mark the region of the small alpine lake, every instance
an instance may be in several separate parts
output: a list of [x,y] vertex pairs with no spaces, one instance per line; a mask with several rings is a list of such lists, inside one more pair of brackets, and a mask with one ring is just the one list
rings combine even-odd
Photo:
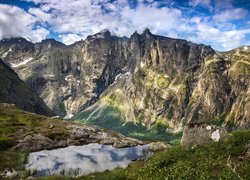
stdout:
[[44,150],[36,152],[30,153],[28,158],[28,162],[26,165],[26,169],[29,170],[34,171],[37,176],[63,175],[70,176],[80,176],[96,172],[101,172],[107,170],[112,170],[118,167],[122,167],[124,168],[128,166],[128,164],[135,160],[144,159],[148,158],[151,153],[149,150],[148,145],[130,147],[122,148],[115,148],[110,145],[105,145],[94,143],[89,144],[81,146],[70,146],[65,148],[61,148],[52,150]]

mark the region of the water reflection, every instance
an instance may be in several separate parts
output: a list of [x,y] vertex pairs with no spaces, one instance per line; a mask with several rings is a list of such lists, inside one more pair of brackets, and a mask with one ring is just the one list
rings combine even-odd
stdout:
[[72,146],[48,151],[46,150],[41,151],[32,153],[29,156],[28,163],[25,168],[32,170],[36,170],[38,176],[51,175],[57,175],[61,174],[63,175],[74,176],[85,175],[94,172],[98,172],[107,170],[111,170],[117,167],[126,167],[131,161],[148,157],[150,153],[147,145],[124,148],[115,148],[109,145],[102,145],[94,143],[82,146]]

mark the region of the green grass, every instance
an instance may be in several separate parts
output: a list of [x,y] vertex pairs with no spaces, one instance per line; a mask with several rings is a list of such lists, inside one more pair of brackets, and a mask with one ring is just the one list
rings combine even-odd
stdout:
[[43,116],[39,116],[29,113],[27,113],[19,109],[14,107],[10,108],[4,106],[0,104],[0,142],[1,140],[0,150],[4,150],[14,145],[17,140],[25,134],[23,133],[29,130],[27,129],[31,130],[38,126],[39,126],[39,121],[43,119],[44,118]]
[[[58,119],[50,119],[49,117],[28,113],[15,107],[7,107],[0,103],[0,180],[1,178],[1,173],[6,170],[10,170],[14,169],[21,172],[13,179],[22,179],[30,174],[26,171],[24,165],[27,160],[28,152],[14,151],[9,150],[17,144],[18,140],[22,140],[28,135],[32,135],[41,134],[54,140],[61,140],[65,138],[68,134],[66,127],[68,123]],[[53,123],[53,129],[48,127]]]
[[248,179],[250,176],[250,157],[246,157],[246,146],[249,142],[250,138],[250,130],[235,131],[233,135],[223,142],[210,144],[206,146],[201,146],[188,150],[181,147],[182,146],[177,146],[158,153],[154,155],[147,161],[139,161],[132,164],[127,168],[125,169],[118,168],[112,171],[108,171],[100,173],[95,173],[86,177],[90,179],[103,179],[101,180],[110,179],[160,179],[158,180],[167,179],[213,179]]
[[[185,149],[177,144],[171,148],[154,154],[147,160],[143,160],[137,161],[131,164],[126,168],[116,168],[115,170],[96,173],[81,177],[73,178],[62,176],[41,177],[37,178],[42,180],[71,179],[82,179],[113,180],[122,179],[126,180],[141,179],[151,179],[155,180],[170,179],[192,179],[196,180],[217,179],[231,179],[235,180],[240,179],[248,179],[250,176],[250,158],[246,153],[246,147],[250,139],[250,130],[240,130],[233,132],[231,136],[223,142],[209,144],[206,146],[199,146],[193,149]],[[2,166],[11,168],[14,167],[22,172],[13,178],[20,178],[21,177],[25,178],[29,176],[30,172],[25,171],[23,166],[27,159],[25,154],[18,152],[12,153],[4,151],[6,152],[0,154],[0,161],[5,163]]]
[[0,140],[0,149],[2,150],[6,150],[12,147],[16,144],[16,141],[12,140],[14,139],[1,137]]
[[[4,150],[14,145],[17,140],[23,139],[26,135],[30,135],[39,133],[45,135],[43,136],[51,137],[54,139],[64,139],[68,135],[66,129],[66,124],[68,123],[61,121],[63,120],[55,119],[51,119],[48,117],[40,115],[29,113],[19,109],[15,107],[6,107],[1,104],[0,105],[0,140],[1,144],[0,146],[0,150]],[[49,128],[49,124],[53,124],[54,128]]]
[[24,165],[27,161],[27,153],[25,152],[21,152],[5,151],[1,151],[0,154],[0,171],[7,170],[15,169],[16,170],[23,170],[24,166]]
[[[129,167],[124,169],[118,168],[112,171],[107,171],[100,173],[96,173],[83,177],[76,178],[79,179],[129,179],[241,179],[248,179],[250,176],[250,158],[246,153],[246,147],[250,140],[250,129],[234,131],[231,136],[223,142],[213,143],[206,146],[199,146],[189,150],[177,145],[173,145],[173,147],[164,151],[153,154],[148,160],[143,160],[132,163]],[[28,152],[12,151],[6,150],[13,145],[19,139],[28,134],[35,134],[40,133],[54,139],[61,138],[65,138],[66,134],[65,128],[68,123],[55,119],[49,119],[46,117],[28,113],[16,108],[9,108],[5,107],[0,104],[0,125],[1,131],[0,142],[1,146],[0,153],[0,172],[14,169],[19,172],[13,179],[24,179],[32,174],[24,169],[27,161]],[[105,125],[108,127],[114,126],[114,130],[119,130],[125,134],[132,136],[144,138],[156,138],[160,139],[169,138],[169,135],[162,135],[166,125],[160,119],[150,129],[146,129],[138,124],[131,123],[127,123],[123,126],[123,121],[110,118],[120,118],[120,114],[118,110],[110,107],[103,110],[102,114],[95,113],[91,119],[90,123],[96,122],[103,126]],[[61,176],[43,177],[37,179],[74,179]],[[80,114],[81,116],[88,117],[91,111]],[[53,124],[53,128],[49,128],[49,124]],[[99,122],[101,116],[103,121]]]

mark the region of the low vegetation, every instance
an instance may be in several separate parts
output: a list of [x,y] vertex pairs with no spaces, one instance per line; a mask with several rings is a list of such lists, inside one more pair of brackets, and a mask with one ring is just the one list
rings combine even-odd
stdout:
[[[112,171],[107,171],[100,173],[96,173],[81,177],[75,179],[162,179],[248,179],[250,176],[250,129],[234,131],[231,136],[223,142],[213,143],[206,146],[199,146],[192,149],[185,149],[177,144],[172,146],[172,148],[154,154],[147,160],[143,160],[132,163],[129,167],[124,169],[118,168]],[[28,152],[10,151],[8,149],[15,144],[18,139],[28,134],[39,133],[51,138],[65,138],[64,130],[65,126],[65,122],[55,119],[50,119],[46,117],[28,113],[16,108],[10,108],[0,105],[0,139],[1,143],[0,150],[0,174],[7,170],[11,172],[14,168],[18,172],[13,178],[21,179],[30,176],[30,172],[26,171],[24,166],[27,161]],[[164,125],[160,121],[153,126],[151,131],[149,134],[157,136],[157,132],[164,130]],[[36,177],[39,179],[72,179],[74,178],[62,177]],[[135,124],[129,124],[123,128],[123,133],[134,128]],[[107,119],[104,118],[104,124],[109,124],[112,122]],[[131,132],[144,133],[143,130],[137,132],[139,127],[135,127],[137,128]],[[110,108],[107,112],[112,112]],[[51,128],[56,131],[50,131]],[[48,126],[52,124],[54,126]]]
[[91,174],[87,176],[72,178],[66,178],[61,176],[45,177],[38,178],[43,180],[70,179],[78,179],[115,180],[119,179],[123,180],[144,179],[160,180],[165,179],[173,180],[178,179],[195,179],[199,180],[212,179],[232,179],[234,180],[249,179],[250,175],[250,154],[249,150],[250,130],[239,130],[234,132],[233,132],[231,136],[223,142],[212,143],[206,146],[201,146],[190,149],[185,149],[178,145],[176,145],[169,149],[153,154],[149,159],[137,161],[131,164],[126,169],[118,168],[114,170]]
[[[11,171],[14,169],[17,171],[24,170],[24,164],[26,163],[27,159],[28,152],[14,151],[10,151],[9,149],[17,144],[18,140],[22,140],[25,136],[30,135],[38,134],[39,133],[47,137],[57,139],[63,139],[67,136],[66,125],[64,125],[68,123],[62,121],[58,119],[51,119],[47,117],[31,113],[26,112],[15,107],[9,106],[4,105],[0,103],[0,180],[2,175],[1,174],[5,171]],[[53,124],[53,128],[49,127]]]
[[64,139],[67,135],[66,126],[67,123],[58,119],[52,119],[45,116],[43,116],[27,112],[26,112],[15,107],[9,107],[5,106],[2,104],[0,104],[0,140],[1,144],[0,146],[0,150],[5,150],[11,147],[19,140],[24,138],[25,136],[39,133],[47,137],[58,138]]
[[150,159],[146,161],[139,161],[132,164],[127,168],[125,169],[118,168],[113,171],[108,171],[101,173],[97,173],[87,176],[86,179],[126,179],[200,179],[248,179],[250,176],[250,160],[249,149],[247,149],[247,144],[249,147],[250,135],[250,130],[241,130],[233,132],[232,136],[223,142],[215,143],[205,146],[198,147],[188,150],[180,146],[176,146],[170,149],[152,155]]

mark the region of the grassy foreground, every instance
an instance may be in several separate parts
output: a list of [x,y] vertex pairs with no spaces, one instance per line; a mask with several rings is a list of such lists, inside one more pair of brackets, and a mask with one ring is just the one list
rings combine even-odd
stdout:
[[116,169],[113,171],[107,171],[102,173],[98,173],[87,176],[86,179],[135,179],[160,179],[158,180],[167,179],[213,179],[249,179],[250,175],[250,151],[247,152],[247,144],[249,147],[250,135],[250,130],[242,130],[240,131],[235,131],[226,141],[212,144],[205,146],[187,150],[179,146],[177,146],[155,154],[147,161],[143,161],[135,162],[125,169]]
[[[53,139],[53,137],[64,139],[68,134],[67,133],[66,126],[68,123],[63,121],[59,119],[52,119],[48,117],[27,112],[15,107],[7,107],[2,104],[0,104],[0,150],[4,150],[8,149],[16,144],[18,140],[22,140],[25,136],[30,135],[37,134],[39,133],[45,136]],[[51,125],[53,125],[53,128],[50,128]]]
[[[10,151],[9,149],[17,144],[18,140],[22,139],[28,135],[33,135],[39,133],[47,137],[52,138],[64,139],[67,135],[66,126],[67,122],[63,122],[62,120],[56,119],[51,119],[48,117],[30,113],[26,112],[15,107],[7,107],[0,103],[0,180],[1,178],[1,173],[7,170],[9,171],[14,169],[16,171],[25,170],[24,165],[27,160],[28,152],[14,151]],[[53,129],[48,126],[53,125]],[[19,176],[25,176],[25,174],[21,175]],[[18,177],[19,180],[22,177]]]
[[[188,150],[178,145],[173,146],[173,148],[153,154],[148,160],[140,161],[132,163],[129,167],[124,169],[118,168],[112,171],[106,171],[101,173],[97,173],[82,177],[79,177],[75,179],[110,179],[108,180],[117,179],[183,179],[249,179],[250,175],[250,146],[250,129],[234,131],[231,136],[223,142],[214,143],[206,146],[198,147]],[[67,123],[57,119],[51,119],[43,116],[27,113],[17,108],[8,108],[0,104],[0,173],[6,170],[13,170],[19,171],[21,172],[11,179],[26,179],[31,174],[25,170],[24,166],[27,160],[28,152],[12,151],[7,150],[12,146],[16,144],[18,140],[29,134],[40,133],[49,137],[64,138],[65,134],[65,128]],[[41,177],[35,179],[73,179],[75,178],[64,177]],[[55,126],[52,132],[49,127],[52,123]],[[52,133],[56,133],[56,135],[52,135]]]
[[176,180],[189,179],[196,180],[219,179],[238,180],[245,179],[249,179],[250,175],[250,157],[249,150],[247,150],[247,145],[249,145],[250,135],[250,129],[235,131],[228,139],[223,142],[215,143],[206,146],[198,147],[189,150],[177,145],[170,149],[160,152],[154,154],[147,160],[138,161],[131,164],[126,169],[118,168],[112,171],[107,171],[99,173],[89,174],[91,175],[76,178],[58,177],[60,176],[48,177],[43,177],[38,179],[46,180],[69,179],[84,179],[91,180],[89,179],[104,180],[132,180],[136,179],[147,180],[160,180],[164,179],[169,180]]

